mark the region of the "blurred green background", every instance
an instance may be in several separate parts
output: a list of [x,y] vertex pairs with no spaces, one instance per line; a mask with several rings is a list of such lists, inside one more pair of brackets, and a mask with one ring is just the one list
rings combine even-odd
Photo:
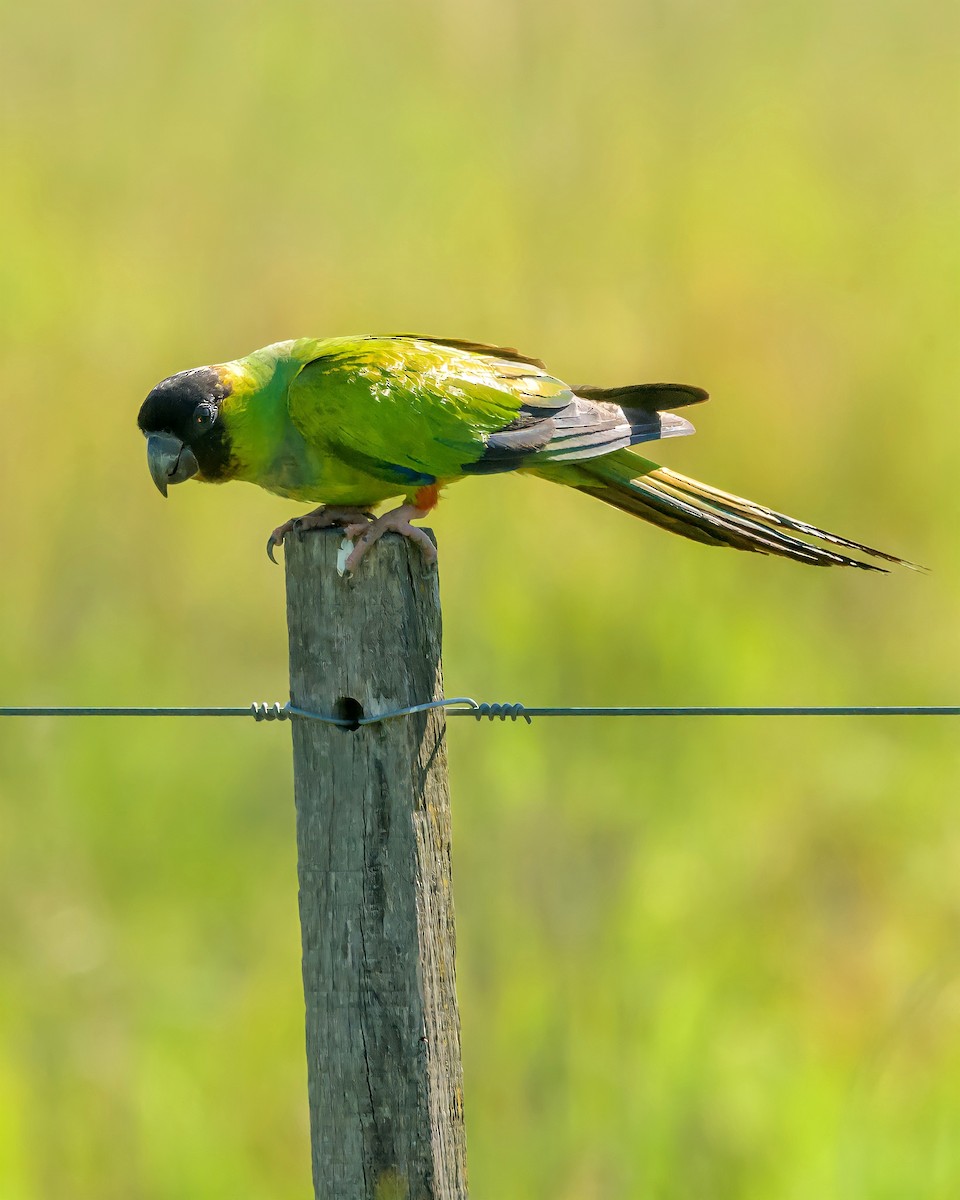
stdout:
[[[688,381],[711,389],[696,438],[662,447],[667,464],[933,566],[930,577],[826,571],[696,546],[536,480],[488,478],[454,487],[438,513],[449,693],[532,703],[957,703],[960,654],[957,486],[959,10],[939,1],[475,3],[55,3],[6,7],[0,20],[2,401],[0,452],[0,703],[239,704],[287,695],[282,575],[263,556],[264,536],[291,506],[256,489],[184,487],[163,504],[151,483],[134,417],[158,378],[290,336],[413,330],[516,344],[575,382]],[[548,723],[513,727],[450,723],[459,960],[472,1195],[487,1200],[956,1197],[960,1186],[960,758],[954,721],[898,719]],[[285,1200],[310,1193],[289,730],[243,723],[32,721],[0,726],[0,1200]]]

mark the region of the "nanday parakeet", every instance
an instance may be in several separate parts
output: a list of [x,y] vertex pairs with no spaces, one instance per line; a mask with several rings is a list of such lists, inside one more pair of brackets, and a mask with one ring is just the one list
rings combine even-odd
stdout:
[[[872,570],[885,569],[843,553],[844,548],[889,563],[913,564],[677,474],[627,449],[636,444],[695,432],[689,421],[671,411],[707,400],[707,392],[682,384],[649,384],[615,388],[573,387],[548,374],[543,364],[508,348],[414,335],[295,339],[274,344],[235,361],[181,372],[157,384],[142,405],[137,423],[147,438],[148,467],[159,491],[192,477],[205,482],[248,481],[289,499],[322,503],[320,508],[275,530],[268,543],[270,553],[291,529],[344,525],[349,536],[362,535],[346,564],[351,571],[380,534],[391,528],[418,541],[428,559],[436,554],[424,532],[409,523],[431,511],[443,486],[467,476],[517,470],[577,489],[670,531],[703,543],[772,554],[815,565],[843,565]],[[394,497],[405,502],[375,520],[368,510]]]

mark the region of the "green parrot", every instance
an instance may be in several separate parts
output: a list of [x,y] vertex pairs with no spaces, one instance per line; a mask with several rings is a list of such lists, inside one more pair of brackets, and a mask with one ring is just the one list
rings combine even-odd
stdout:
[[[377,539],[390,529],[416,541],[429,562],[437,555],[428,535],[410,522],[428,515],[446,484],[470,476],[518,470],[578,490],[668,530],[704,544],[777,555],[817,566],[842,565],[877,571],[885,568],[842,552],[847,549],[887,563],[914,564],[675,473],[629,450],[633,444],[694,433],[691,422],[671,411],[707,400],[706,391],[682,384],[644,384],[610,388],[571,386],[548,373],[543,363],[508,348],[415,334],[291,340],[270,345],[236,361],[184,371],[163,380],[147,395],[137,421],[147,440],[148,467],[159,492],[192,477],[204,482],[248,481],[291,500],[320,502],[322,506],[273,530],[267,545],[269,556],[291,530],[342,526],[355,545],[344,566],[352,572]],[[370,509],[392,498],[403,502],[376,518]]]

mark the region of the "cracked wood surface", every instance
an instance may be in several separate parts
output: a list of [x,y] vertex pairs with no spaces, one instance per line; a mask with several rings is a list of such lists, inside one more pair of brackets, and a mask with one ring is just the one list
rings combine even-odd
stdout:
[[[459,1018],[455,990],[455,937],[451,882],[450,808],[447,778],[444,713],[436,710],[350,731],[303,719],[292,724],[313,1174],[316,1200],[464,1200],[466,1191]],[[391,533],[375,546],[350,582],[338,577],[335,566],[341,531],[319,531],[285,541],[291,696],[296,706],[337,715],[345,697],[359,702],[365,714],[442,697],[441,625],[437,571],[424,565],[419,548]]]

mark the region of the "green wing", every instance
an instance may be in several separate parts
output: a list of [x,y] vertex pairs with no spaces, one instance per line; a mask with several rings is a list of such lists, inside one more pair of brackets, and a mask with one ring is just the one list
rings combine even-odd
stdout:
[[346,338],[314,343],[312,356],[290,387],[288,402],[291,419],[310,445],[323,448],[346,465],[385,482],[410,487],[472,474],[517,470],[554,462],[584,460],[640,442],[693,432],[689,422],[665,410],[705,400],[706,392],[683,385],[657,384],[610,389],[572,387],[548,374],[542,363],[509,348],[411,335],[386,337]]
[[[491,438],[515,425],[522,410],[537,410],[538,421],[568,407],[575,398],[569,386],[549,375],[541,365],[508,349],[405,336],[333,339],[316,344],[316,356],[306,364],[288,388],[289,417],[308,443],[379,480],[410,486],[459,477],[474,470],[485,457]],[[518,462],[495,469],[514,469]]]

